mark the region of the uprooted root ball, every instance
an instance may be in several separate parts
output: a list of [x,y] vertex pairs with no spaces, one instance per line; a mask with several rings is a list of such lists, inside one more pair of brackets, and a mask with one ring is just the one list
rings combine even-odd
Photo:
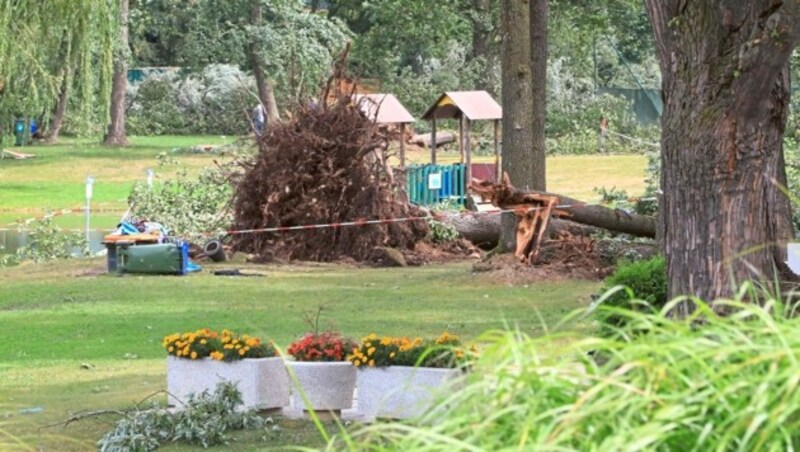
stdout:
[[[259,153],[246,165],[244,177],[238,182],[234,195],[235,229],[244,230],[291,226],[327,224],[364,220],[391,219],[418,215],[417,210],[407,204],[385,174],[383,162],[373,151],[387,140],[386,134],[373,123],[346,96],[326,108],[311,108],[299,110],[291,122],[275,126],[259,142]],[[237,236],[235,246],[238,250],[256,254],[264,260],[275,258],[321,261],[331,261],[346,257],[361,261],[369,260],[375,247],[389,247],[405,250],[412,249],[417,241],[425,237],[428,228],[423,220],[387,224],[305,230],[279,233],[251,233]]]

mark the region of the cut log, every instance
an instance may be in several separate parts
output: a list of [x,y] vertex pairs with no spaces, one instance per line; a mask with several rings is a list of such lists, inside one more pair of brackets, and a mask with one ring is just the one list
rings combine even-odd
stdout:
[[473,179],[470,187],[474,193],[492,202],[496,206],[502,209],[516,209],[520,207],[535,207],[541,205],[543,201],[552,197],[558,198],[557,204],[553,210],[553,214],[557,217],[615,232],[624,233],[642,237],[654,238],[656,231],[656,219],[652,217],[585,203],[562,195],[542,192],[518,190],[509,183],[507,175],[505,175],[503,183],[497,184],[490,181],[484,181]]
[[[443,131],[436,133],[436,139],[437,147],[446,144],[453,142],[456,140],[455,134],[450,132]],[[430,148],[431,142],[431,134],[426,134],[414,135],[411,139],[410,143],[425,147],[426,148]]]

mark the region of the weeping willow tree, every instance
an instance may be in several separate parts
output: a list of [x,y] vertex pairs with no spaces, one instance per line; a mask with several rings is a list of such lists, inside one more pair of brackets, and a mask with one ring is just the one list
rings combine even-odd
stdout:
[[118,1],[111,0],[0,0],[0,137],[10,132],[13,119],[21,117],[48,120],[52,115],[60,94],[70,90],[73,94],[71,103],[76,109],[70,113],[71,122],[79,130],[88,132],[90,124],[107,121],[114,53],[118,43]]

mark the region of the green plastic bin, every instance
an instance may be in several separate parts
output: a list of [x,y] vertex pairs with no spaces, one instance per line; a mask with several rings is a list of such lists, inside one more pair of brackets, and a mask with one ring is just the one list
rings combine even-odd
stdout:
[[188,246],[185,244],[174,244],[143,245],[132,246],[119,250],[119,258],[118,267],[121,272],[128,273],[157,274],[172,274],[183,275],[187,274],[188,258]]

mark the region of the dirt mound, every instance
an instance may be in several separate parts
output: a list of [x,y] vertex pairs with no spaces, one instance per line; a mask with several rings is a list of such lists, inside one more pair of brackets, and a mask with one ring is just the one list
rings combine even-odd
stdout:
[[543,242],[536,265],[523,264],[512,254],[495,255],[486,260],[474,264],[473,269],[476,273],[482,273],[493,280],[509,283],[522,283],[542,281],[556,281],[574,279],[601,280],[612,272],[620,260],[628,258],[649,258],[656,254],[657,250],[654,243],[634,243],[610,239],[600,240],[565,233],[556,239]]

